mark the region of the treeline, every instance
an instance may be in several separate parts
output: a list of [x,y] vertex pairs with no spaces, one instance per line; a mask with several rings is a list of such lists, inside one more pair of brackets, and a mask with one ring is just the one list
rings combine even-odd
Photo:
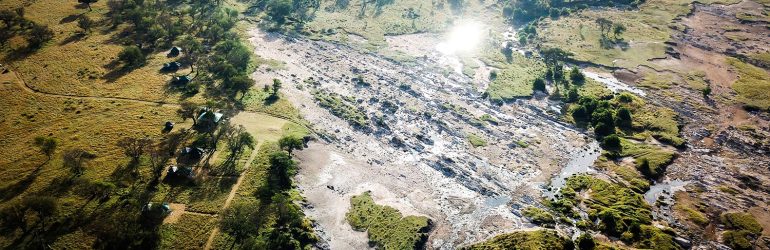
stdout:
[[503,9],[503,15],[512,22],[517,23],[526,23],[537,20],[544,17],[558,18],[560,16],[566,16],[574,11],[587,8],[591,6],[609,6],[628,5],[634,7],[644,2],[644,0],[579,0],[575,1],[555,0],[514,0],[506,3]]
[[290,151],[304,148],[303,139],[295,136],[286,136],[279,140],[278,145],[270,143],[262,147],[256,160],[257,168],[265,170],[267,175],[264,182],[253,194],[242,201],[236,203],[225,211],[220,222],[220,228],[234,239],[231,245],[239,244],[241,249],[308,249],[318,240],[313,231],[310,221],[306,219],[301,209],[295,202],[292,192],[294,186],[292,178],[297,173],[297,163],[293,160]]
[[289,22],[300,24],[309,20],[312,19],[312,10],[320,8],[321,0],[254,0],[250,8],[255,14],[260,12],[265,14],[265,19],[272,22],[275,26],[272,28],[276,28]]

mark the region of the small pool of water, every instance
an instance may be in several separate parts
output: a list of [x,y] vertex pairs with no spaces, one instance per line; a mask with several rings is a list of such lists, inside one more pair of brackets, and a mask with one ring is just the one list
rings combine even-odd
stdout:
[[675,192],[680,191],[685,191],[684,187],[691,182],[678,180],[669,181],[667,180],[662,182],[652,185],[648,191],[644,195],[645,200],[652,205],[662,196],[671,197]]
[[575,174],[589,173],[596,172],[592,167],[594,162],[598,159],[601,154],[601,150],[598,143],[594,141],[582,148],[578,149],[579,151],[575,153],[564,168],[562,168],[558,175],[552,178],[550,184],[550,191],[546,190],[544,194],[547,198],[552,198],[559,193],[560,189],[563,188],[566,183],[566,179]]

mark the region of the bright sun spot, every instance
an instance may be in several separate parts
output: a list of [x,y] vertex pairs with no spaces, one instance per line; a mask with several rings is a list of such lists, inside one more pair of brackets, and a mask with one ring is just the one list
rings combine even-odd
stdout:
[[483,38],[483,26],[480,22],[464,20],[457,23],[448,34],[447,39],[436,46],[436,50],[445,55],[471,52],[478,48],[479,45]]

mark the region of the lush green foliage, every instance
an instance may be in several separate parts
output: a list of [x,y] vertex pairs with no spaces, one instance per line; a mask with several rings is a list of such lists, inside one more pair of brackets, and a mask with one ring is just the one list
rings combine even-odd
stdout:
[[762,227],[751,214],[742,212],[735,212],[733,213],[725,213],[720,216],[722,222],[727,228],[739,230],[746,230],[752,234],[759,234],[763,231]]
[[763,69],[741,61],[734,58],[728,58],[727,62],[735,68],[740,76],[736,82],[731,86],[738,94],[738,100],[743,103],[749,108],[765,110],[770,111],[770,74]]
[[485,139],[478,135],[470,133],[470,134],[467,135],[467,138],[470,144],[474,147],[483,147],[487,145],[487,141]]
[[125,68],[131,69],[140,67],[144,65],[146,61],[145,55],[143,53],[138,47],[134,46],[126,46],[118,55],[118,60],[123,63]]
[[552,226],[555,222],[553,215],[546,211],[542,209],[535,207],[528,207],[522,210],[522,214],[526,217],[533,223],[538,225],[547,226]]
[[675,152],[662,148],[658,146],[635,142],[623,139],[621,142],[622,148],[620,156],[629,156],[636,159],[636,166],[639,171],[647,177],[653,179],[660,177],[665,171],[665,167],[672,162],[676,154]]
[[399,211],[391,207],[375,204],[368,191],[363,194],[351,197],[351,205],[350,209],[346,215],[346,219],[355,230],[363,231],[367,231],[369,240],[381,249],[420,249],[427,239],[427,233],[430,228],[430,221],[427,217],[421,216],[409,216],[403,217]]

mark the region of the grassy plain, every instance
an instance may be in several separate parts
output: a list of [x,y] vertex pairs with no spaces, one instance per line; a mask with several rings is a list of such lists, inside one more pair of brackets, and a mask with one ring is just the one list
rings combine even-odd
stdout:
[[[183,204],[186,211],[174,211],[180,215],[179,221],[163,225],[156,231],[146,230],[146,234],[158,233],[161,249],[178,248],[201,249],[217,220],[210,216],[219,213],[238,176],[222,177],[203,175],[195,184],[183,185],[161,182],[150,191],[150,159],[146,155],[140,158],[136,175],[127,170],[131,161],[115,143],[122,138],[148,136],[155,142],[192,126],[192,120],[183,121],[177,114],[178,103],[184,100],[203,104],[208,97],[206,91],[193,97],[184,97],[166,86],[174,74],[187,74],[191,69],[184,68],[175,73],[160,73],[161,64],[178,59],[166,58],[164,45],[149,54],[145,65],[130,71],[122,69],[115,59],[123,47],[134,43],[124,39],[128,26],[124,24],[113,27],[109,26],[107,0],[92,4],[93,11],[74,2],[51,1],[47,0],[30,2],[10,0],[0,3],[0,9],[6,10],[24,7],[26,19],[48,26],[53,32],[53,39],[38,50],[28,54],[21,54],[14,51],[23,39],[13,38],[11,44],[0,48],[1,63],[11,70],[0,75],[0,108],[7,110],[0,115],[0,208],[5,209],[34,196],[53,196],[58,203],[56,211],[48,220],[53,225],[38,229],[45,232],[42,240],[20,230],[4,231],[0,237],[0,248],[11,248],[23,246],[32,240],[40,240],[57,249],[86,249],[100,246],[107,233],[100,224],[117,224],[132,220],[140,214],[139,210],[125,211],[124,207],[134,207],[138,199]],[[287,121],[300,122],[301,118],[288,101],[280,98],[273,102],[256,101],[246,102],[245,109],[285,118],[249,113],[250,117],[233,119],[234,123],[243,125],[259,142],[276,141],[284,134],[307,134],[305,127]],[[71,185],[71,173],[63,166],[62,153],[75,148],[83,149],[97,156],[85,164],[84,174],[76,179],[114,183],[116,187],[105,199],[97,202],[82,193],[77,185]],[[52,137],[58,141],[58,147],[49,159],[31,144],[36,136]],[[90,32],[84,34],[77,24],[81,16],[87,16],[96,22]],[[176,129],[169,135],[161,131],[166,121],[175,121]],[[248,150],[239,157],[236,168],[241,170],[252,152]],[[229,155],[222,152],[211,160],[213,170]],[[263,96],[261,90],[253,90],[252,95]],[[186,138],[182,144],[189,143],[191,138]],[[125,226],[121,230],[134,230]],[[226,151],[223,144],[220,151]]]
[[[613,67],[633,68],[639,65],[656,66],[648,60],[664,57],[666,48],[665,41],[669,40],[672,30],[670,26],[675,18],[690,13],[692,0],[649,0],[640,5],[638,10],[628,10],[611,8],[595,9],[587,9],[556,20],[547,20],[541,24],[539,37],[543,40],[542,47],[557,47],[574,53],[573,59]],[[601,32],[596,22],[600,17],[623,25],[628,29],[616,38],[612,33],[608,35],[613,44],[610,48],[603,48],[600,43]]]
[[748,106],[764,110],[770,110],[770,73],[763,69],[750,64],[746,63],[734,58],[728,58],[728,63],[736,69],[740,77],[732,86],[738,95],[738,100]]

